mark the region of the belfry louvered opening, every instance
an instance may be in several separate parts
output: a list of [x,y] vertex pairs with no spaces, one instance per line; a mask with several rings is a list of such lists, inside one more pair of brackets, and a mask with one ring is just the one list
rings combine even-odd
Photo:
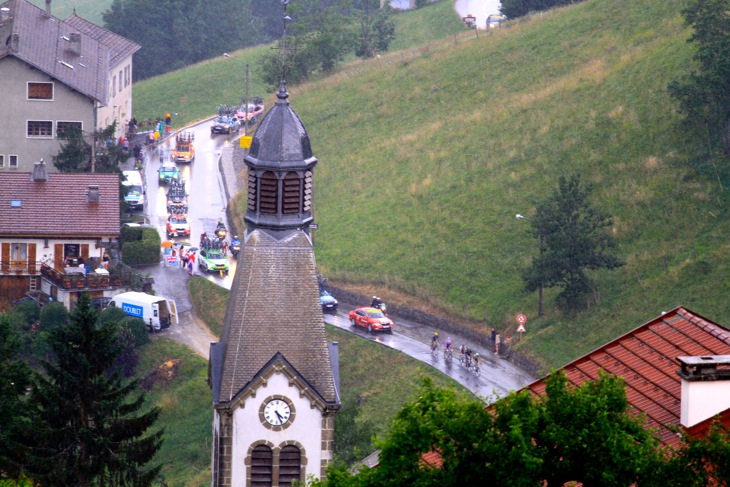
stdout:
[[272,171],[267,171],[262,174],[260,181],[259,203],[260,213],[275,214],[277,213],[278,188],[278,181],[276,176]]
[[254,487],[270,487],[273,483],[273,453],[272,449],[265,445],[259,445],[253,449],[251,457],[251,485]]
[[302,187],[302,182],[297,173],[293,172],[286,173],[283,183],[283,203],[282,214],[298,214],[301,210],[302,195],[301,191]]
[[301,454],[300,449],[293,445],[287,445],[280,451],[279,468],[279,487],[289,487],[295,482],[301,481]]

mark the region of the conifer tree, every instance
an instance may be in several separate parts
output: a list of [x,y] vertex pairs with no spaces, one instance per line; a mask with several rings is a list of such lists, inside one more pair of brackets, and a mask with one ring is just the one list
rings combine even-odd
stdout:
[[160,466],[144,469],[161,446],[163,431],[147,433],[159,416],[159,407],[141,414],[145,394],[135,395],[138,380],[125,381],[115,363],[121,351],[117,335],[120,327],[112,322],[97,326],[97,313],[90,305],[89,297],[82,295],[71,314],[69,324],[53,330],[48,337],[54,360],[43,362],[44,375],[39,376],[31,397],[31,403],[37,424],[25,440],[27,451],[27,469],[30,476],[41,481],[44,487],[61,486],[147,486],[158,476]]
[[558,302],[564,309],[573,310],[581,307],[582,299],[591,289],[591,282],[585,270],[606,269],[616,269],[624,264],[609,252],[614,244],[612,237],[606,230],[611,224],[611,218],[589,204],[588,199],[592,191],[591,185],[583,184],[578,176],[560,178],[558,191],[536,207],[536,214],[531,220],[534,233],[538,239],[540,248],[539,257],[533,259],[532,265],[522,273],[528,291],[533,291],[543,287],[561,287],[562,291],[558,297]]

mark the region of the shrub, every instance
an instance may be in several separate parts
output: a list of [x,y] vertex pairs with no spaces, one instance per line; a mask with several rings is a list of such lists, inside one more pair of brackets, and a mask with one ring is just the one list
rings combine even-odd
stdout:
[[149,342],[149,336],[146,325],[142,319],[129,316],[121,309],[117,307],[109,307],[100,312],[98,324],[103,325],[110,323],[115,323],[119,325],[121,329],[128,329],[134,338],[134,347],[140,347]]
[[26,323],[31,324],[35,322],[39,321],[40,317],[41,309],[38,303],[34,301],[25,301],[13,307],[13,311],[23,316]]
[[159,234],[156,229],[148,227],[124,227],[121,234],[122,256],[123,262],[128,265],[147,265],[159,263],[160,258],[160,252],[161,240]]
[[40,321],[41,329],[46,332],[58,327],[68,324],[69,318],[69,314],[65,306],[61,303],[57,302],[47,304],[43,307],[40,313]]

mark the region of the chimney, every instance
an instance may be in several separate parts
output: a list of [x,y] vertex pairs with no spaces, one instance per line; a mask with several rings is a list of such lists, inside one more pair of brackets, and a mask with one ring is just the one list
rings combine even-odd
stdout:
[[709,356],[681,356],[677,358],[681,367],[677,374],[681,377],[681,407],[680,422],[682,426],[689,428],[730,408],[730,355],[713,355]]
[[51,17],[51,0],[45,0],[45,12],[48,17]]
[[49,178],[45,168],[45,164],[42,157],[39,162],[36,162],[32,175],[32,180],[36,182],[47,182]]
[[1,8],[0,9],[0,22],[3,22],[10,18],[10,9],[7,7],[3,7]]
[[88,186],[87,195],[87,201],[90,202],[99,202],[99,186],[97,185],[90,185]]
[[69,50],[76,55],[81,55],[81,34],[77,32],[69,33]]

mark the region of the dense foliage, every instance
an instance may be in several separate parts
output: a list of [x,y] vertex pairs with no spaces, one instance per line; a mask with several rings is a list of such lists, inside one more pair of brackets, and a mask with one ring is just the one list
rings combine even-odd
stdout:
[[684,82],[674,81],[669,86],[669,91],[677,101],[693,134],[698,135],[700,140],[709,139],[709,147],[723,143],[725,153],[730,155],[730,0],[691,0],[682,12],[688,25],[694,28],[693,33],[688,40],[696,49],[694,56],[698,69],[692,71]]
[[580,482],[584,485],[611,487],[622,485],[658,486],[663,485],[709,486],[708,471],[724,484],[728,479],[727,461],[730,451],[728,432],[716,429],[705,440],[686,439],[676,456],[665,455],[652,431],[645,429],[643,419],[629,412],[623,382],[620,378],[604,375],[579,387],[570,386],[564,373],[556,373],[547,379],[546,397],[533,397],[529,392],[513,393],[487,409],[481,401],[456,396],[452,391],[436,388],[427,383],[418,399],[407,404],[398,414],[389,433],[380,445],[379,465],[372,469],[363,468],[356,476],[341,467],[331,468],[326,482],[314,482],[320,486],[459,486],[463,485],[562,486],[570,482]]
[[71,125],[57,135],[63,142],[57,155],[52,157],[54,166],[61,172],[73,173],[84,172],[112,173],[120,171],[119,166],[128,156],[121,145],[117,143],[115,136],[116,124],[112,124],[103,130],[92,133],[86,133],[76,126]]
[[534,291],[542,288],[559,287],[563,289],[557,299],[562,308],[570,310],[582,308],[583,299],[591,289],[591,282],[585,270],[608,269],[615,269],[624,264],[609,252],[614,245],[613,237],[606,231],[611,225],[611,219],[601,211],[591,205],[588,200],[592,190],[590,184],[582,184],[579,176],[560,178],[557,192],[537,206],[536,215],[530,220],[539,246],[539,256],[532,261],[532,265],[522,273],[528,291]]
[[290,82],[301,82],[309,78],[314,72],[330,73],[348,55],[353,53],[360,57],[367,58],[375,56],[377,52],[386,52],[390,43],[395,37],[395,26],[388,8],[380,9],[378,0],[339,0],[332,2],[322,2],[318,0],[300,0],[291,4],[287,11],[286,36],[279,41],[278,50],[263,57],[263,80],[272,85],[276,85],[283,76]]
[[264,42],[259,31],[260,23],[253,20],[250,0],[114,0],[110,8],[103,15],[106,28],[139,44],[141,48],[134,56],[134,80],[144,79],[213,57],[219,56],[228,51]]
[[118,337],[120,328],[113,323],[97,326],[97,313],[91,308],[89,298],[84,294],[78,300],[67,325],[56,328],[49,334],[48,341],[53,354],[52,360],[43,363],[44,373],[36,375],[28,403],[33,422],[19,440],[23,445],[22,467],[31,478],[42,481],[45,486],[93,485],[148,486],[157,475],[160,467],[144,468],[161,446],[162,431],[147,433],[156,420],[160,410],[154,408],[144,413],[139,413],[144,401],[144,394],[136,395],[138,381],[124,381],[120,369],[114,365],[122,349]]

